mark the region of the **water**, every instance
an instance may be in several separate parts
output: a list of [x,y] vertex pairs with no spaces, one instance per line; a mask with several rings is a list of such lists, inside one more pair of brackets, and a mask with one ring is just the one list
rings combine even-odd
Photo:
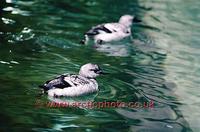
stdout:
[[[52,0],[32,0],[28,1],[24,0],[7,0],[0,3],[1,12],[0,31],[0,80],[1,84],[0,91],[1,110],[0,127],[1,131],[68,131],[72,130],[81,131],[168,131],[198,131],[200,122],[199,115],[200,102],[198,88],[200,80],[200,60],[198,59],[200,46],[199,47],[200,38],[199,11],[200,2],[197,0],[161,0],[153,1],[137,0],[118,1],[110,0],[95,1],[89,0],[80,0],[76,2],[69,0],[54,1]],[[100,91],[96,94],[76,99],[80,101],[116,101],[133,102],[154,101],[154,109],[126,108],[88,109],[80,108],[61,108],[35,107],[38,102],[44,103],[52,100],[45,96],[39,96],[39,90],[37,86],[47,80],[59,74],[67,72],[72,73],[78,72],[80,66],[89,62],[97,63],[110,74],[97,79],[99,83]],[[122,14],[136,14],[142,21],[142,23],[133,25],[133,41],[127,40],[108,46],[103,49],[96,49],[90,45],[86,46],[78,45],[84,32],[94,25],[105,22],[116,21]]]

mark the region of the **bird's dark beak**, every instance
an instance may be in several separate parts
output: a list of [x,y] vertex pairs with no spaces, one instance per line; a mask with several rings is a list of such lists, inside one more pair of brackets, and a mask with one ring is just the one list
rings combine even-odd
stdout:
[[133,23],[137,23],[142,22],[139,18],[135,17],[134,16]]
[[102,75],[106,75],[110,73],[105,72],[101,70],[100,70],[96,73]]

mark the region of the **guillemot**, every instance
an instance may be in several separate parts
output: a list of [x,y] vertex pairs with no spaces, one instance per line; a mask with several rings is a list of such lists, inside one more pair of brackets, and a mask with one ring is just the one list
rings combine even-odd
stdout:
[[94,39],[95,44],[101,44],[105,42],[116,41],[118,41],[124,38],[131,36],[131,26],[133,22],[142,22],[134,16],[128,15],[124,15],[122,16],[121,16],[118,23],[107,23],[98,25],[93,27],[88,31],[84,34],[84,39],[79,43],[84,44],[86,44],[90,38]]
[[98,76],[104,73],[98,65],[90,63],[84,65],[80,68],[79,75],[71,74],[63,74],[51,80],[47,81],[46,82],[46,83],[38,87],[44,88],[42,89],[50,96],[56,97],[65,96],[71,97],[78,96],[85,94],[96,92],[99,90],[97,81],[94,79]]

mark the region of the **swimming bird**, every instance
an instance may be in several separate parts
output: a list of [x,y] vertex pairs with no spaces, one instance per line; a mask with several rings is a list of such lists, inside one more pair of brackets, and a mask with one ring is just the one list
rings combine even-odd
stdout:
[[92,38],[93,39],[94,39],[95,44],[101,44],[105,42],[116,41],[120,40],[127,37],[131,36],[131,27],[133,22],[142,22],[134,16],[128,15],[124,15],[122,16],[121,16],[118,23],[107,23],[98,25],[93,27],[88,31],[85,33],[84,38],[84,39],[79,43],[84,44],[88,43],[88,40]]
[[96,92],[99,90],[97,81],[94,79],[98,76],[105,73],[101,70],[101,68],[96,64],[95,64],[90,63],[86,64],[81,67],[78,75],[72,74],[63,74],[51,80],[47,81],[46,82],[44,85],[38,86],[40,87],[50,96],[56,97],[65,96],[71,97],[78,96],[90,93]]

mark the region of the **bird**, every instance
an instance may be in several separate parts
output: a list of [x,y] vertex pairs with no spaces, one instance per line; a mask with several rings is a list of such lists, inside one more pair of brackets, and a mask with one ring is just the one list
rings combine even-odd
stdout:
[[84,39],[83,39],[79,42],[82,44],[87,44],[89,40],[90,39],[94,39],[95,44],[100,44],[113,41],[118,41],[127,37],[131,36],[131,27],[133,22],[141,22],[141,20],[140,20],[134,16],[130,15],[124,15],[122,16],[121,16],[118,22],[108,23],[101,24],[93,27],[88,31],[84,34]]
[[81,67],[78,75],[74,74],[69,74],[67,73],[60,75],[53,79],[45,82],[44,84],[39,86],[39,87],[43,89],[44,93],[46,93],[49,95],[47,96],[56,97],[64,97],[62,96],[71,97],[80,96],[82,95],[91,93],[99,91],[98,86],[98,84],[96,80],[96,77],[103,74],[107,74],[106,73],[102,71],[102,69],[96,64],[88,63],[82,66]]

